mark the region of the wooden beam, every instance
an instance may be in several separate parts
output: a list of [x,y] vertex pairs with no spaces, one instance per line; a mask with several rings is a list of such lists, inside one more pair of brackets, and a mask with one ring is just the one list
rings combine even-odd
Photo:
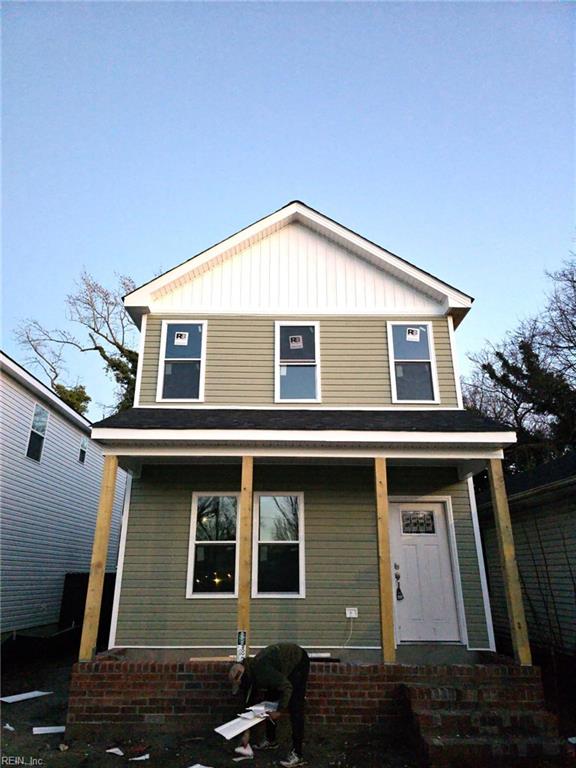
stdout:
[[509,509],[501,459],[490,459],[488,467],[492,501],[496,527],[498,545],[510,625],[513,648],[516,661],[522,665],[528,666],[532,664],[531,654],[523,604],[521,588],[517,564]]
[[112,514],[115,494],[118,463],[117,456],[107,455],[104,459],[102,482],[94,536],[90,571],[80,647],[79,661],[90,661],[95,653],[100,615],[102,595]]
[[238,587],[237,630],[246,632],[246,652],[248,655],[249,647],[250,613],[252,567],[252,528],[253,506],[253,456],[242,456],[242,463],[241,488],[239,518],[239,562]]
[[378,546],[381,631],[383,658],[384,663],[394,663],[396,658],[394,627],[393,592],[391,567],[390,544],[389,510],[387,480],[386,459],[381,456],[374,459]]

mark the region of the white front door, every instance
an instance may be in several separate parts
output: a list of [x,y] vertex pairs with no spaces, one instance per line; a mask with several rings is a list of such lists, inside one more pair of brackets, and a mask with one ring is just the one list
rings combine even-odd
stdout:
[[415,502],[390,504],[392,580],[395,610],[396,634],[398,642],[439,641],[459,641],[460,637],[457,607],[445,509],[443,503]]

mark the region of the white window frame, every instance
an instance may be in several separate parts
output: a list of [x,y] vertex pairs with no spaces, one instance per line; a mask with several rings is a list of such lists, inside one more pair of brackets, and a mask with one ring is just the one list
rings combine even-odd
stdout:
[[[406,320],[387,321],[387,329],[388,349],[392,402],[400,404],[440,404],[438,377],[436,363],[435,348],[433,330],[433,325],[431,321],[413,320],[408,319]],[[395,362],[429,362],[431,367],[431,376],[433,392],[433,398],[429,399],[409,400],[397,398]],[[428,339],[429,351],[429,359],[405,360],[396,360],[395,355],[393,336],[393,326],[426,326]]]
[[[204,402],[204,396],[205,377],[206,361],[207,335],[207,320],[190,320],[166,319],[162,320],[160,350],[158,369],[158,374],[156,394],[156,401],[169,403],[182,402]],[[167,334],[168,326],[172,324],[198,326],[202,326],[202,340],[200,364],[199,387],[199,394],[198,398],[163,398],[164,375],[166,362],[165,358]],[[170,362],[179,361],[189,362],[197,360],[197,358],[171,358]]]
[[[86,460],[88,456],[88,452],[89,440],[85,435],[81,437],[78,455],[78,463],[84,465],[86,464]],[[81,454],[84,450],[84,460],[81,459]]]
[[[39,402],[35,402],[32,412],[32,416],[30,422],[30,426],[28,432],[28,437],[24,453],[24,457],[38,465],[41,462],[43,454],[46,437],[48,431],[48,427],[50,419],[50,410]],[[43,435],[33,428],[34,418],[36,410],[36,407],[42,408],[47,414],[46,427],[45,433]],[[42,437],[42,444],[39,458],[37,459],[27,455],[30,442],[30,437],[32,432]]]
[[[295,319],[291,320],[279,320],[275,321],[275,403],[318,403],[322,402],[321,391],[320,350],[320,323],[317,321]],[[280,377],[280,329],[285,326],[313,326],[315,329],[315,378],[316,398],[291,399],[281,398]],[[309,365],[309,363],[301,362],[289,363],[293,366],[300,365]]]
[[[240,492],[230,491],[210,490],[212,491],[195,491],[192,495],[187,569],[186,594],[186,599],[229,599],[238,597],[239,540],[240,518]],[[196,541],[196,528],[198,508],[198,498],[203,496],[224,496],[235,497],[237,501],[237,506],[235,550],[235,569],[234,592],[226,593],[204,593],[194,592],[194,571],[196,548],[197,544],[203,545],[210,544],[218,545],[231,544],[231,541],[222,542]]]
[[[300,491],[275,491],[262,491],[253,493],[253,531],[252,554],[252,587],[251,594],[252,598],[273,599],[304,599],[306,595],[305,572],[306,574],[305,563],[304,493]],[[261,543],[274,545],[283,543],[276,541],[259,541],[259,523],[260,501],[261,496],[294,496],[298,498],[299,562],[299,593],[258,593],[258,548]]]

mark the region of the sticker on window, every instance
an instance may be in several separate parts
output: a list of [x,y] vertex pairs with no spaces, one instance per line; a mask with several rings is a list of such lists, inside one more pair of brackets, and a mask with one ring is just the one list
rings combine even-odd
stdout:
[[174,345],[181,346],[188,346],[189,332],[176,331],[174,335]]
[[408,327],[406,330],[406,341],[413,342],[420,342],[420,329],[416,328]]
[[303,335],[294,335],[289,337],[289,346],[291,350],[303,349]]
[[280,366],[280,376],[286,376],[287,374],[287,366]]

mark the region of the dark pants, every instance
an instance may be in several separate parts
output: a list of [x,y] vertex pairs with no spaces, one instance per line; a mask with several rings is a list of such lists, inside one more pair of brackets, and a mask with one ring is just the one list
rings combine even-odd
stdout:
[[[292,693],[288,707],[291,722],[293,746],[295,752],[302,757],[302,750],[304,734],[304,713],[306,689],[310,665],[308,654],[304,651],[303,656],[301,660],[288,677],[293,687]],[[266,720],[266,734],[269,741],[276,741],[276,724],[270,720]],[[274,692],[269,692],[269,697],[273,700]]]

